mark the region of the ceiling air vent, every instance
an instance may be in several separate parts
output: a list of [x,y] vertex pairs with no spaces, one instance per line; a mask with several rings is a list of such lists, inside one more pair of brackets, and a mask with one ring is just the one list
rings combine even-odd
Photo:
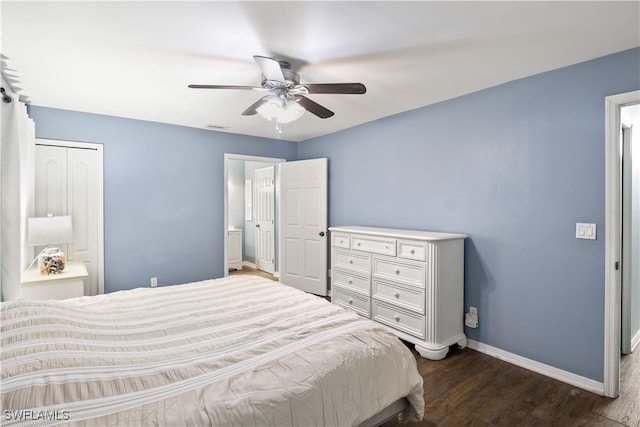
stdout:
[[207,128],[215,130],[226,130],[229,128],[226,126],[221,126],[209,124],[208,123]]

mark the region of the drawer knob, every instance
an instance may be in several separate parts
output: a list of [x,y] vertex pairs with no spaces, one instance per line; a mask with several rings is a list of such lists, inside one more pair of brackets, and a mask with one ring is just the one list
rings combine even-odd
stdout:
[[400,320],[400,316],[397,314],[396,315],[395,313],[394,318],[398,323]]
[[394,270],[395,273],[398,274],[400,273],[399,267],[398,269],[397,266]]
[[343,240],[340,240],[339,243],[342,244],[343,242]]
[[394,294],[395,297],[398,298],[400,297],[400,295],[398,291],[395,291]]
[[410,252],[412,255],[415,254],[415,250],[413,249],[411,249]]
[[389,246],[387,245],[385,245],[385,249],[389,249]]
[[347,283],[348,281],[348,284],[352,284],[352,279],[348,279]]
[[357,246],[361,246],[361,242],[359,242],[358,241]]
[[353,264],[353,259],[350,259],[349,262],[351,264]]
[[354,299],[350,298],[349,297],[348,302],[351,306],[353,304],[353,300]]

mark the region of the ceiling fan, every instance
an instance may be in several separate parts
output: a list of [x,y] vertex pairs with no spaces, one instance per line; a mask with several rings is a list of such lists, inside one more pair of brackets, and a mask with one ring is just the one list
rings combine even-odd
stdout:
[[324,83],[300,84],[299,74],[291,70],[290,64],[286,61],[279,61],[272,58],[257,55],[252,57],[262,71],[261,86],[209,85],[189,84],[188,88],[205,89],[232,89],[262,91],[270,93],[248,107],[241,115],[250,116],[258,113],[268,119],[276,121],[276,130],[280,130],[279,123],[287,123],[298,119],[306,110],[320,118],[324,119],[334,116],[333,112],[305,96],[309,94],[362,94],[366,93],[366,87],[361,83]]

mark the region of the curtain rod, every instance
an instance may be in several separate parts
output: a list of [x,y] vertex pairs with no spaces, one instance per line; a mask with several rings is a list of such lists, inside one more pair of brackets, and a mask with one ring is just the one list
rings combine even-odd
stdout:
[[4,87],[0,87],[0,91],[2,95],[2,100],[4,103],[8,103],[12,102],[12,98],[7,94]]

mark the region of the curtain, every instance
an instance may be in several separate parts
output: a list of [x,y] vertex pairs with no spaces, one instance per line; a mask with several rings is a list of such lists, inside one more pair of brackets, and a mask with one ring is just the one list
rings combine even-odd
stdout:
[[6,94],[11,98],[11,102],[0,102],[2,110],[1,114],[0,183],[0,296],[2,301],[16,300],[21,297],[20,279],[22,270],[29,264],[33,255],[33,249],[26,245],[26,221],[33,213],[35,138],[35,124],[28,116],[25,104],[19,101],[19,95],[7,90]]

